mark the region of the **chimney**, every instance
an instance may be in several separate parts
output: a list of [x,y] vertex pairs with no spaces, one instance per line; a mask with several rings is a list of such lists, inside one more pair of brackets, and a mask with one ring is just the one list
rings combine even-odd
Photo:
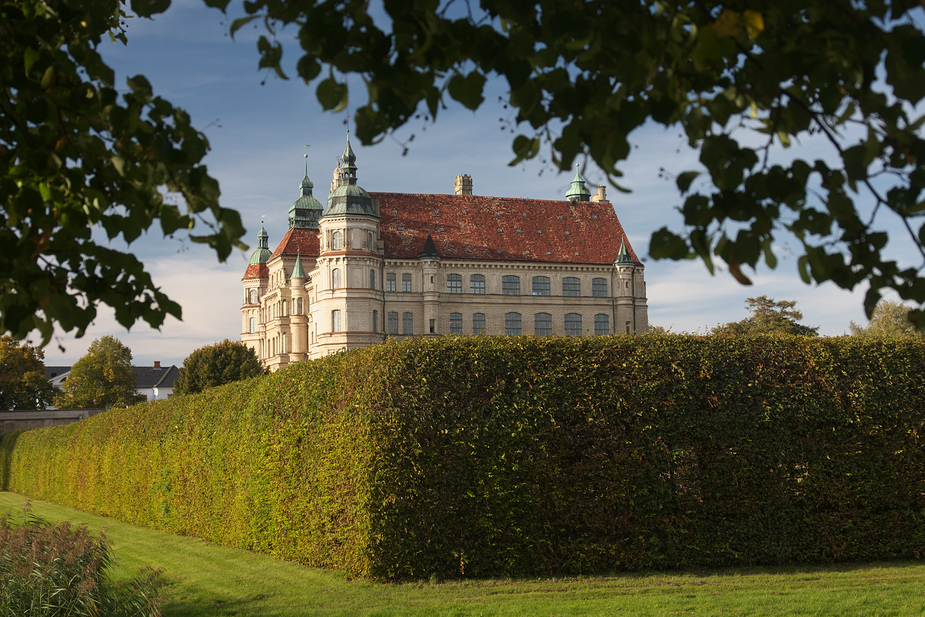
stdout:
[[160,369],[161,369],[160,362],[161,361],[154,361],[153,363],[153,367],[155,370]]
[[455,190],[455,195],[472,195],[472,179],[470,175],[464,174],[465,175],[460,175],[455,178],[454,186]]
[[597,194],[593,196],[591,200],[594,202],[598,202],[607,201],[606,196],[606,191],[605,186],[599,185],[597,188]]

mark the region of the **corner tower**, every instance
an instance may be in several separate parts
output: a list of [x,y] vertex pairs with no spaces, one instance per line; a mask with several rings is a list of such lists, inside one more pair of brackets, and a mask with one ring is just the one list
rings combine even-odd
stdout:
[[380,219],[377,205],[366,190],[357,184],[356,156],[350,144],[349,137],[339,167],[335,170],[333,187],[327,201],[327,208],[319,221],[321,240],[320,255],[317,262],[317,278],[314,278],[317,301],[312,305],[312,320],[315,324],[317,340],[314,356],[326,355],[341,350],[367,346],[384,340],[383,327],[383,309],[384,297],[382,289],[383,251],[380,235]]
[[261,316],[261,301],[268,288],[269,282],[269,271],[267,263],[271,255],[268,245],[268,233],[262,225],[258,233],[258,246],[251,256],[242,281],[244,296],[241,310],[242,314],[242,341],[254,350],[258,358],[262,357],[263,349],[262,342],[265,325]]

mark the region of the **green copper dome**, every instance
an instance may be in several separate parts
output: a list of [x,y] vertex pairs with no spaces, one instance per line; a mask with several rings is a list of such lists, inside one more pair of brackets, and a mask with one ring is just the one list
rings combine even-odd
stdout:
[[579,171],[580,167],[576,164],[576,175],[571,183],[571,187],[566,194],[566,199],[570,201],[589,201],[591,193],[589,189],[586,187],[585,182]]
[[326,210],[323,216],[328,217],[349,214],[375,216],[369,194],[361,187],[356,184],[357,179],[356,174],[357,168],[355,164],[356,158],[349,141],[349,136],[346,147],[342,157],[341,172],[339,184],[329,195]]
[[306,174],[301,184],[301,196],[292,205],[289,210],[289,228],[312,229],[319,229],[318,220],[321,216],[323,211],[323,207],[320,201],[312,196],[313,183]]
[[262,225],[258,235],[258,248],[253,252],[249,261],[249,264],[262,264],[267,262],[272,253],[271,252],[268,247],[268,234]]

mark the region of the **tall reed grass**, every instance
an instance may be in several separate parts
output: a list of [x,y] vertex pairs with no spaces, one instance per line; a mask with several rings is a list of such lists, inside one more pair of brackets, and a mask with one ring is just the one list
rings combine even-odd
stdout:
[[103,534],[96,538],[83,526],[73,526],[68,523],[51,524],[26,512],[25,522],[16,524],[7,513],[0,517],[0,617],[99,617],[161,617],[159,606],[163,603],[158,593],[162,583],[159,571],[148,569],[128,584],[116,585],[109,583],[106,571],[112,564],[111,552]]

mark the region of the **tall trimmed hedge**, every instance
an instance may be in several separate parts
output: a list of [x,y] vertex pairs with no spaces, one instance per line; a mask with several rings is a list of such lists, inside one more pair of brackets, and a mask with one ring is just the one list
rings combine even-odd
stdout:
[[384,345],[299,364],[264,378],[95,416],[78,424],[9,435],[0,444],[0,480],[2,488],[139,524],[377,579],[582,573],[640,568],[799,563],[922,557],[925,552],[925,345],[921,342],[872,342],[855,339],[644,336],[579,338],[445,338]]

